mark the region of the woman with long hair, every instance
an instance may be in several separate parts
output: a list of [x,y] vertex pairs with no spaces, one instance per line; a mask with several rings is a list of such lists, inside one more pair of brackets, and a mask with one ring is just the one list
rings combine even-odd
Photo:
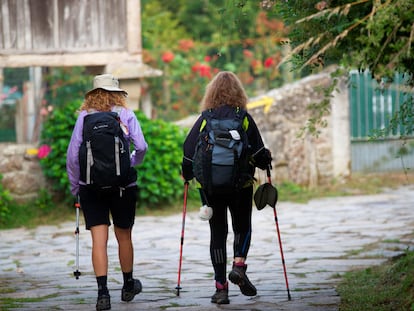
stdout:
[[[249,177],[243,183],[241,188],[228,193],[215,193],[202,188],[201,193],[205,200],[212,209],[212,216],[209,220],[210,232],[210,258],[213,267],[216,291],[211,298],[211,303],[226,304],[230,302],[228,296],[228,283],[226,274],[227,252],[226,248],[228,229],[227,211],[230,211],[233,232],[234,232],[232,269],[228,276],[230,281],[239,286],[242,294],[249,296],[255,296],[257,292],[255,286],[251,283],[246,274],[247,265],[246,260],[250,245],[252,230],[251,218],[254,176],[255,166],[264,169],[270,164],[272,159],[269,150],[265,148],[259,131],[255,122],[250,114],[246,111],[243,123],[243,128],[247,135],[249,148],[248,153],[249,160],[246,169]],[[214,118],[219,120],[235,118],[240,111],[245,111],[248,100],[246,93],[239,78],[232,72],[224,71],[218,73],[207,86],[201,105],[201,111],[209,111],[214,114]],[[205,120],[202,114],[195,123],[187,136],[183,146],[184,154],[182,164],[182,174],[184,179],[188,181],[194,178],[193,163],[197,140]]]

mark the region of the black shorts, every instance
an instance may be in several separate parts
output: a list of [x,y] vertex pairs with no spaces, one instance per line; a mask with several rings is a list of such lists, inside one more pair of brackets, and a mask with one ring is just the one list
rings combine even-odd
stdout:
[[135,219],[135,215],[137,198],[137,186],[128,187],[123,190],[121,197],[119,191],[117,191],[106,193],[101,191],[97,191],[81,185],[79,193],[81,209],[82,209],[85,220],[86,229],[88,230],[93,226],[105,224],[106,225],[111,226],[110,215],[111,214],[113,223],[117,227],[125,229],[132,228]]

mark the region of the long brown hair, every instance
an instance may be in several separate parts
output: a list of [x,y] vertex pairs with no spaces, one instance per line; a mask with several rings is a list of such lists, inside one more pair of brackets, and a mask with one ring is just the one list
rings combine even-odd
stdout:
[[115,106],[127,107],[126,100],[126,95],[124,92],[116,91],[107,91],[103,89],[96,89],[89,93],[85,96],[85,100],[79,110],[88,110],[107,111],[111,111],[112,107]]
[[207,84],[205,93],[203,98],[201,102],[201,110],[207,110],[205,109],[215,108],[226,105],[233,107],[239,107],[245,109],[248,101],[248,98],[244,88],[240,80],[233,72],[227,71],[220,72]]

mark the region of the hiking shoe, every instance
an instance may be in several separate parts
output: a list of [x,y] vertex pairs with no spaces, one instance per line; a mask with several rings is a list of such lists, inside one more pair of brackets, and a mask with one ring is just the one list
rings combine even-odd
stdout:
[[243,264],[236,265],[238,264],[233,263],[233,267],[231,272],[229,274],[229,278],[231,282],[239,286],[241,291],[243,295],[250,296],[255,296],[257,293],[255,286],[251,283],[246,275],[246,273],[247,265]]
[[216,290],[215,294],[211,297],[211,301],[212,303],[221,304],[229,304],[228,291],[228,285],[227,281],[224,285],[218,282],[216,282]]
[[105,310],[109,310],[111,309],[110,296],[109,294],[101,294],[103,295],[99,295],[97,299],[96,308],[97,311]]
[[132,280],[134,281],[133,287],[129,288],[124,286],[122,289],[121,298],[122,301],[124,301],[128,302],[132,300],[133,300],[134,297],[142,291],[142,285],[140,281],[137,279]]

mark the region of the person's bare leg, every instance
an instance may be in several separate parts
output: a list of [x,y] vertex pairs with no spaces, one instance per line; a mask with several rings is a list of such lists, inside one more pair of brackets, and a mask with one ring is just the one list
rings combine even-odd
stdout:
[[96,310],[107,310],[111,309],[111,306],[109,292],[107,286],[108,260],[107,252],[108,232],[108,225],[97,225],[90,228],[92,239],[92,262],[98,285],[98,297],[96,305]]
[[108,239],[108,225],[97,225],[90,228],[92,239],[92,262],[95,274],[97,277],[107,275],[108,269],[107,245]]
[[118,243],[118,254],[121,268],[122,272],[131,272],[133,269],[134,254],[132,241],[131,236],[131,229],[123,229],[115,226],[114,230]]
[[135,296],[141,292],[142,288],[141,282],[137,279],[133,279],[133,271],[134,253],[132,241],[131,237],[132,233],[132,229],[123,229],[115,226],[115,233],[118,243],[118,251],[120,264],[123,275],[124,283],[121,294],[121,301],[131,301]]

